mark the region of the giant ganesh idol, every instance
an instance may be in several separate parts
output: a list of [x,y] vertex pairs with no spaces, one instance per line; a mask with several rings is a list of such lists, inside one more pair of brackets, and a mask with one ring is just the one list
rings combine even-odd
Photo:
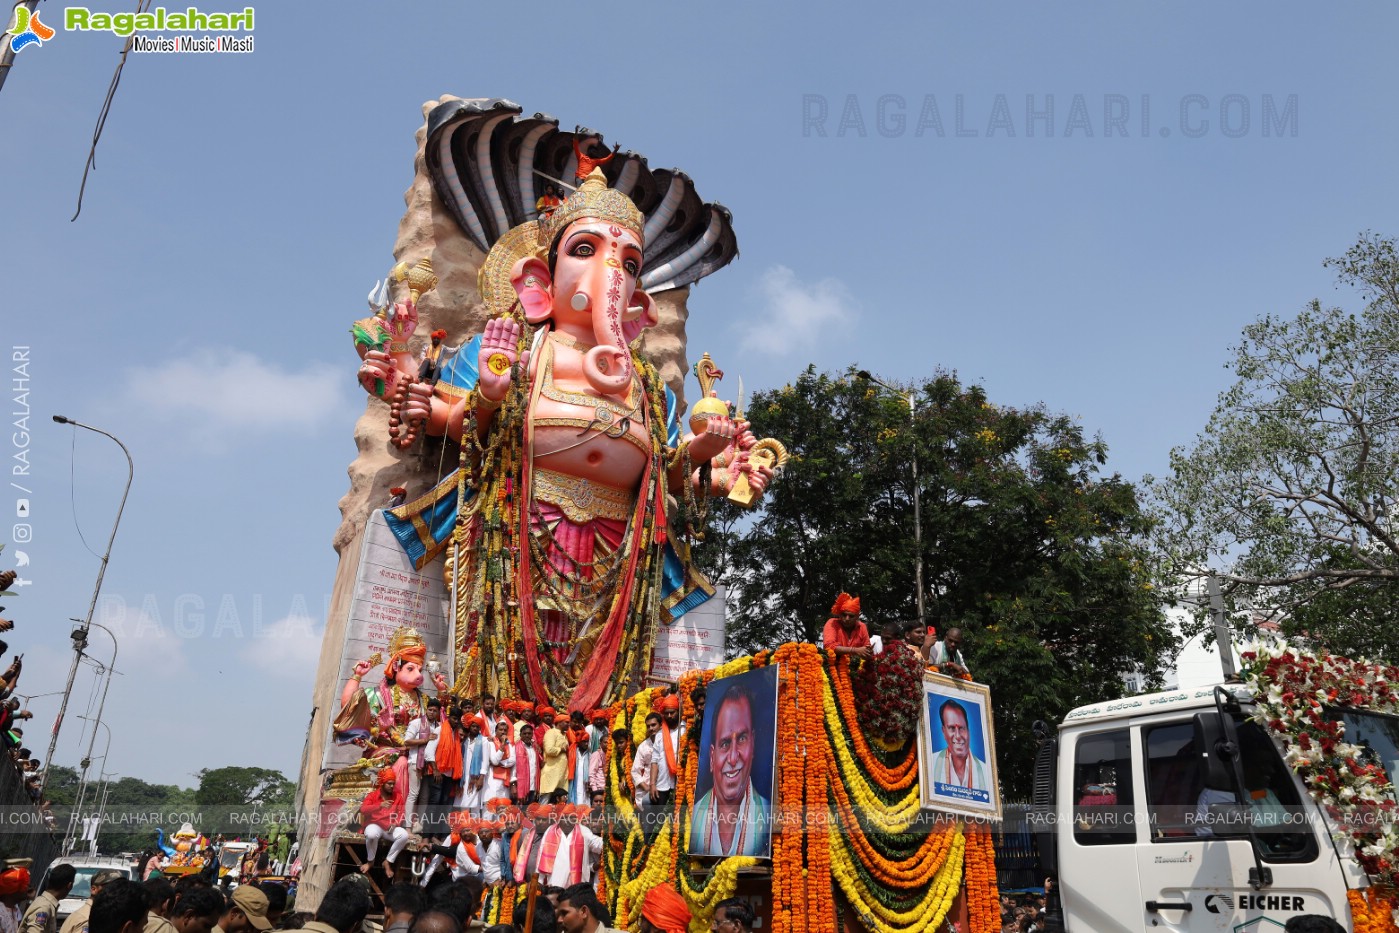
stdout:
[[522,119],[513,103],[453,101],[429,115],[426,153],[435,189],[469,237],[486,253],[477,282],[490,317],[481,333],[447,355],[435,384],[417,381],[420,365],[404,341],[420,327],[411,299],[382,315],[383,342],[357,335],[363,360],[358,378],[367,391],[394,403],[394,424],[408,436],[444,437],[461,444],[459,467],[428,493],[389,512],[389,525],[419,566],[443,551],[456,606],[456,693],[488,691],[588,711],[644,684],[659,627],[706,599],[713,589],[689,564],[689,542],[702,523],[706,496],[723,496],[740,480],[761,495],[773,471],[752,454],[755,438],[714,398],[680,430],[676,398],[638,347],[640,337],[659,317],[646,285],[657,291],[689,284],[731,260],[737,251],[726,210],[700,202],[688,178],[677,172],[650,172],[641,156],[624,152],[593,170],[562,203],[543,216],[535,211],[546,185],[574,179],[576,149],[550,118]]

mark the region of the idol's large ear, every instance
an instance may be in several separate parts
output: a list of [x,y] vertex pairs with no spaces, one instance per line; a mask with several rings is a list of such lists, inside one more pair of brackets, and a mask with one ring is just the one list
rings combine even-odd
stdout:
[[527,257],[517,261],[512,268],[511,280],[524,310],[526,321],[532,325],[538,325],[549,319],[552,314],[552,282],[547,265],[540,259],[533,257]]
[[646,327],[655,326],[659,320],[658,312],[654,301],[648,293],[638,286],[633,292],[631,299],[623,316],[622,330],[625,341],[629,343],[641,334]]

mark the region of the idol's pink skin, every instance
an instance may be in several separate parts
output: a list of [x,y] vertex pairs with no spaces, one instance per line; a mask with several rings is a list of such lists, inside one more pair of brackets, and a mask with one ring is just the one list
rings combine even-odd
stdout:
[[[518,260],[510,275],[526,319],[532,326],[551,321],[553,330],[572,339],[554,342],[552,383],[564,392],[606,400],[623,411],[638,404],[629,344],[659,318],[653,299],[637,284],[644,256],[638,235],[604,220],[583,217],[569,225],[559,239],[553,274],[545,261],[532,257]],[[534,432],[535,465],[635,493],[648,461],[650,438],[643,410],[633,409],[624,428],[641,442],[635,445],[619,435],[620,425],[607,433],[595,432],[580,443],[578,427],[539,424]],[[522,328],[516,320],[501,317],[486,324],[478,359],[478,392],[484,403],[476,410],[477,425],[484,436],[517,371],[533,379],[538,362],[519,349]],[[749,473],[750,484],[761,494],[773,471],[748,464],[748,451],[756,441],[744,422],[716,416],[697,434],[685,435],[692,465],[726,454],[714,467],[711,491],[722,493],[721,474]],[[405,422],[423,424],[427,434],[461,440],[467,400],[437,395],[429,385],[412,383],[400,412]],[[371,393],[377,378],[392,386],[416,373],[416,360],[370,351],[361,369],[361,381]],[[540,397],[530,411],[531,419],[582,418],[588,424],[598,408]],[[677,468],[669,478],[673,490],[685,481]]]
[[[418,362],[410,352],[404,351],[394,352],[390,351],[370,350],[363,353],[361,366],[358,373],[358,380],[367,393],[384,398],[392,398],[401,381],[414,381],[418,372]],[[418,321],[416,305],[411,301],[395,304],[392,320],[387,325],[391,335],[389,346],[404,345],[416,328]],[[381,395],[375,391],[380,384],[384,387]]]
[[[424,681],[424,669],[416,661],[406,661],[399,665],[395,677],[395,682],[400,688],[417,693]],[[348,680],[342,690],[341,701],[342,708],[351,701],[356,690],[360,689],[360,679],[369,673],[372,664],[367,660],[362,660],[354,666],[354,677]],[[434,684],[439,692],[447,690],[447,683],[442,673],[434,673],[433,678]]]

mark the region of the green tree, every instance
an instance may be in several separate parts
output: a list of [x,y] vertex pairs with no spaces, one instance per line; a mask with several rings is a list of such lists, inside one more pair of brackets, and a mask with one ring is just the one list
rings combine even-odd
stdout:
[[[174,817],[192,812],[194,791],[171,785],[152,784],[136,777],[123,777],[103,784],[91,771],[83,811],[85,815],[101,812],[103,823],[97,840],[100,854],[112,855],[123,852],[138,852],[155,846],[157,827],[163,829],[167,840],[180,828]],[[44,795],[52,803],[59,833],[66,832],[79,787],[79,772],[66,766],[56,766],[51,769]]]
[[1268,316],[1245,328],[1228,366],[1238,378],[1222,396],[1203,433],[1191,445],[1172,451],[1170,476],[1151,481],[1160,550],[1174,572],[1187,580],[1213,570],[1221,580],[1227,607],[1247,630],[1264,618],[1331,651],[1399,661],[1399,506],[1399,261],[1394,240],[1365,233],[1343,257],[1327,260],[1342,286],[1355,289],[1366,304],[1357,314],[1313,300],[1295,317]]
[[1120,696],[1126,671],[1155,671],[1172,642],[1143,542],[1147,526],[1131,483],[1103,472],[1108,450],[1101,439],[1087,439],[1073,420],[1038,407],[1019,409],[992,405],[981,386],[964,386],[955,375],[940,373],[912,387],[914,406],[850,371],[836,377],[808,368],[793,385],[754,396],[748,411],[757,435],[779,438],[793,456],[755,515],[735,521],[732,504],[716,504],[702,558],[707,569],[730,587],[730,651],[741,653],[791,640],[816,641],[838,591],[860,595],[865,616],[875,623],[916,617],[912,460],[916,454],[929,622],[941,629],[959,623],[968,637],[968,660],[977,679],[992,685],[1003,788],[1011,795],[1027,792],[1033,752],[1030,724],[1036,719],[1056,720],[1074,706]]
[[202,807],[238,807],[259,806],[269,808],[291,805],[295,785],[278,771],[254,767],[227,766],[221,768],[200,770],[196,775],[200,782],[195,794],[195,802]]
[[294,810],[295,784],[278,771],[254,767],[229,766],[216,769],[206,769],[196,773],[201,783],[195,793],[195,800],[209,825],[208,832],[230,833],[246,837],[266,834],[273,821],[289,819]]

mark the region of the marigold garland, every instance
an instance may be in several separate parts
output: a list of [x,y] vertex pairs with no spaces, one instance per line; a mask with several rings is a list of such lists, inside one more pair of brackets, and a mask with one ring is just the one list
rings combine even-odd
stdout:
[[1372,887],[1361,890],[1351,890],[1347,892],[1352,919],[1351,928],[1354,933],[1391,933],[1399,929],[1399,909],[1396,905],[1396,896],[1393,890]]
[[964,874],[969,922],[969,933],[998,933],[1002,928],[997,874],[992,836],[987,826],[981,825],[970,829],[967,836]]

